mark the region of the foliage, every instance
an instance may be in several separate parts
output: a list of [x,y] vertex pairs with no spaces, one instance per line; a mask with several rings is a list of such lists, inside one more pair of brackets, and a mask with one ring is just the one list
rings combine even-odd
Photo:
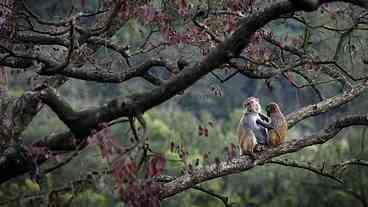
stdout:
[[[199,180],[197,171],[213,164],[229,163],[238,158],[238,139],[236,129],[243,110],[240,105],[245,98],[251,96],[261,97],[261,105],[274,101],[279,103],[284,114],[303,110],[295,127],[290,129],[287,141],[312,139],[316,132],[329,132],[331,123],[351,113],[366,114],[367,93],[360,92],[334,106],[334,102],[321,104],[327,98],[334,96],[348,97],[355,88],[366,86],[368,80],[365,76],[367,40],[366,36],[367,12],[360,0],[354,1],[349,4],[321,2],[320,8],[310,13],[297,11],[303,10],[300,6],[283,3],[294,12],[275,16],[258,26],[269,15],[260,13],[270,5],[276,5],[278,1],[235,0],[231,1],[165,0],[139,1],[102,0],[50,1],[28,0],[25,7],[13,1],[12,6],[22,9],[0,16],[0,27],[12,42],[0,41],[0,84],[6,83],[9,97],[0,97],[1,128],[11,119],[13,133],[4,134],[0,129],[0,139],[10,139],[8,150],[0,151],[0,165],[7,162],[5,154],[15,152],[20,164],[23,159],[25,172],[19,173],[14,167],[14,176],[28,172],[20,177],[1,184],[0,206],[37,206],[46,203],[50,206],[124,206],[139,207],[178,206],[364,206],[368,206],[368,172],[364,167],[346,164],[342,161],[367,160],[367,128],[354,126],[342,131],[326,144],[317,143],[296,153],[281,155],[283,160],[307,164],[309,169],[277,165],[268,160],[261,164],[248,164],[254,169],[215,179],[209,178],[176,193],[174,199],[160,198],[166,184],[186,175],[194,175],[190,179]],[[20,100],[26,94],[35,95],[41,110],[25,118],[28,108],[18,111],[6,108],[11,105],[9,100]],[[55,78],[70,77],[75,79],[66,81],[55,96],[48,89],[61,86],[52,86]],[[69,131],[71,135],[57,146],[57,135]],[[38,45],[34,34],[49,38]],[[8,80],[3,72],[6,65],[12,71]],[[61,38],[64,43],[48,43],[54,38]],[[312,106],[312,115],[306,115],[308,106]],[[107,15],[116,12],[110,22]],[[23,103],[14,101],[14,109]],[[259,12],[258,21],[251,21]],[[241,31],[248,36],[236,36]],[[54,23],[66,19],[65,23]],[[99,28],[104,22],[109,24]],[[8,114],[15,115],[12,120]]]

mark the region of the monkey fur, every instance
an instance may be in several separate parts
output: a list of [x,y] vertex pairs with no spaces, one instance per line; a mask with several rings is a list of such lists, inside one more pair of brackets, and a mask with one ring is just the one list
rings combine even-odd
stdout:
[[288,131],[288,126],[287,121],[285,117],[281,111],[279,106],[275,103],[271,103],[266,106],[266,110],[267,114],[271,119],[271,124],[273,127],[273,129],[269,130],[269,144],[274,146],[279,145],[282,143],[286,136]]
[[247,99],[247,100],[243,106],[246,110],[241,119],[238,126],[238,134],[240,150],[240,155],[244,155],[246,154],[254,157],[254,149],[257,144],[267,144],[268,132],[266,128],[271,127],[269,123],[262,119],[260,115],[260,110],[261,110],[259,102],[257,98],[251,97]]
[[243,127],[243,121],[245,115],[245,113],[239,123],[238,128],[238,133],[240,149],[240,156],[245,155],[253,155],[254,149],[257,143],[256,137],[254,133],[251,129]]

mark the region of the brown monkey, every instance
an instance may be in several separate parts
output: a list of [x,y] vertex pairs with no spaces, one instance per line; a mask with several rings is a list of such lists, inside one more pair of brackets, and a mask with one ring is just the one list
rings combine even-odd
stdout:
[[271,124],[273,128],[274,129],[269,130],[269,143],[267,144],[273,145],[273,146],[281,144],[284,139],[287,135],[288,127],[287,121],[280,109],[277,103],[271,103],[266,106],[266,110],[267,114],[271,119]]
[[240,150],[240,155],[253,155],[254,149],[257,143],[255,135],[251,129],[245,128],[240,125],[242,125],[242,121],[241,120],[238,127],[238,131]]
[[260,144],[266,144],[267,136],[268,138],[267,132],[267,128],[271,127],[270,123],[263,120],[260,115],[260,105],[258,99],[254,97],[250,97],[245,101],[243,106],[246,110],[241,119],[238,126],[238,134],[240,149],[240,155],[247,154],[253,156],[254,149],[257,143]]

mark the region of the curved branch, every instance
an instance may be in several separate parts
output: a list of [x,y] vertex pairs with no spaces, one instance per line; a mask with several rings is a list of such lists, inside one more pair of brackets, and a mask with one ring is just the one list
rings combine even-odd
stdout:
[[341,184],[345,183],[343,181],[343,180],[325,171],[324,166],[323,166],[319,168],[316,167],[311,165],[310,163],[304,163],[298,162],[294,160],[288,160],[284,159],[286,160],[271,160],[266,162],[266,163],[282,165],[283,166],[295,167],[296,168],[305,169],[319,175],[326,177],[335,181]]
[[348,165],[354,165],[368,167],[368,162],[367,160],[353,159],[354,160],[350,160],[344,161],[340,163],[335,165],[334,167],[341,168],[343,168],[347,166]]
[[218,199],[218,200],[222,201],[225,207],[230,207],[234,204],[230,203],[229,202],[229,198],[225,196],[218,194],[207,189],[203,188],[199,186],[193,186],[195,187],[191,187],[194,189],[207,194]]
[[67,67],[62,70],[53,71],[50,73],[41,73],[41,75],[51,75],[60,74],[68,77],[75,78],[83,80],[92,81],[104,82],[113,83],[120,83],[135,77],[144,77],[146,71],[147,71],[153,67],[159,66],[162,67],[168,67],[165,61],[155,59],[151,59],[137,66],[128,69],[121,72],[112,72],[105,70],[89,70],[88,68],[80,67],[72,67],[74,66]]
[[350,90],[350,91],[342,93],[342,94],[328,98],[318,103],[306,106],[295,112],[291,113],[287,115],[289,129],[290,128],[292,127],[300,121],[312,116],[315,116],[328,111],[349,102],[363,93],[368,88],[368,84],[366,83],[362,83],[355,86]]
[[[294,12],[298,10],[291,2],[287,1],[275,2],[269,6],[254,13],[240,21],[238,29],[228,39],[221,43],[213,50],[203,60],[184,69],[179,74],[160,86],[145,92],[132,95],[122,99],[116,99],[101,107],[73,113],[72,114],[77,116],[79,130],[71,129],[77,138],[84,138],[88,136],[91,129],[95,128],[99,123],[106,122],[125,116],[135,116],[144,112],[155,106],[160,104],[174,96],[189,87],[201,78],[217,68],[229,62],[230,58],[238,56],[249,43],[254,33],[269,22],[280,17],[283,14]],[[259,158],[255,161],[245,158],[232,160],[232,162],[223,162],[218,165],[211,165],[205,168],[195,172],[194,176],[185,175],[165,185],[167,189],[162,195],[162,199],[189,188],[194,184],[217,177],[249,169],[259,164],[270,158],[283,154],[297,151],[302,148],[310,145],[323,143],[337,134],[341,127],[346,126],[346,122],[338,122],[345,125],[326,130],[320,134],[302,139],[285,143],[277,147],[268,149],[258,155]],[[365,90],[367,86],[362,84],[340,96],[333,97],[317,104],[303,108],[303,109],[288,116],[290,125],[292,126],[303,118],[306,118],[321,113],[351,100]],[[16,159],[9,161],[7,158],[5,166],[0,163],[0,183],[19,174],[27,171],[27,169],[22,169],[19,163]],[[55,38],[42,35],[41,42],[43,44],[58,44]],[[366,8],[367,4],[362,0],[346,0],[344,1],[363,6]],[[56,139],[58,141],[75,140],[64,134]],[[110,26],[110,19],[102,29],[95,33],[104,32]],[[350,125],[359,124],[360,120],[352,119],[355,121]],[[9,169],[18,169],[10,174]],[[29,41],[36,41],[37,38],[33,37]],[[69,71],[66,67],[62,72]],[[53,139],[49,143],[55,143]],[[68,41],[64,40],[68,46]],[[174,187],[178,184],[177,188]]]
[[14,38],[14,43],[33,43],[39,45],[60,45],[66,47],[68,47],[69,43],[68,39],[63,37],[58,37],[46,34],[40,34],[32,32],[18,32]]
[[363,115],[359,115],[347,117],[343,119],[338,120],[330,125],[328,128],[317,134],[299,139],[295,139],[275,147],[266,148],[265,151],[257,153],[256,159],[249,158],[248,156],[234,159],[229,161],[223,161],[219,163],[211,164],[202,168],[193,170],[190,174],[183,175],[165,184],[160,196],[161,199],[167,198],[186,190],[202,182],[210,180],[215,178],[245,171],[255,167],[256,166],[265,164],[269,160],[275,157],[289,153],[295,152],[312,145],[321,144],[326,142],[337,135],[340,130],[346,127],[358,125],[363,125],[368,126],[368,114]]

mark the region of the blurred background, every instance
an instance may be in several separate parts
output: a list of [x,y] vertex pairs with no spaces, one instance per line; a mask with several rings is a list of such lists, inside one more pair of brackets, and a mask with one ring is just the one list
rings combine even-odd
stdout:
[[[250,79],[240,74],[223,83],[210,73],[183,93],[144,114],[149,130],[150,143],[153,150],[165,155],[167,159],[166,174],[178,175],[184,167],[177,154],[171,152],[170,147],[172,142],[186,147],[189,153],[189,159],[193,164],[199,158],[199,166],[211,162],[217,158],[226,159],[225,147],[232,143],[237,143],[237,125],[243,110],[241,106],[242,101],[250,96],[258,96],[263,106],[272,101],[279,103],[283,112],[287,114],[309,104],[320,101],[313,90],[308,87],[295,89],[286,78],[273,79],[271,83],[267,83],[263,80]],[[233,206],[249,207],[258,206],[289,206],[302,207],[339,206],[343,207],[358,206],[368,207],[368,168],[353,166],[343,171],[341,175],[345,183],[341,184],[328,178],[320,176],[305,170],[268,164],[239,174],[208,181],[201,186],[224,196],[228,196]],[[368,159],[368,136],[366,128],[354,127],[342,131],[336,138],[321,146],[313,146],[292,154],[282,156],[285,158],[311,162],[318,165],[335,163],[353,158]],[[59,89],[60,93],[78,110],[101,105],[118,96],[124,96],[152,87],[147,82],[136,79],[120,84],[97,83],[71,79]],[[69,164],[47,175],[49,188],[58,188],[71,181],[83,177],[91,171],[99,171],[109,166],[102,160],[99,148],[92,146],[83,150],[81,154]],[[367,93],[353,101],[330,112],[303,121],[291,129],[287,140],[301,138],[318,131],[337,118],[356,112],[367,112]],[[106,176],[102,176],[96,179],[96,187],[87,187],[75,197],[71,205],[80,207],[95,206],[113,207],[124,206],[116,197],[112,180]],[[66,1],[50,0],[28,0],[28,4],[35,13],[46,19],[55,20],[66,15],[73,6],[77,10],[96,11],[99,6],[99,0],[70,0]],[[51,110],[45,106],[22,136],[28,144],[52,134],[68,130]],[[163,207],[219,207],[224,205],[220,200],[196,190],[188,190],[162,202]],[[182,57],[195,61],[200,59],[202,55],[198,48],[178,43],[151,54],[132,58],[132,64],[136,64],[151,56],[162,57],[174,61]],[[145,26],[132,19],[114,35],[113,39],[129,45],[140,45],[148,31]],[[25,176],[16,182],[8,182],[0,187],[0,198],[12,197],[16,195],[37,192],[39,187]],[[309,50],[320,55],[329,55],[331,45],[336,45],[337,37],[328,33],[315,33],[311,30],[311,37],[313,41],[309,46]],[[9,80],[9,93],[17,97],[30,88],[30,83],[35,75],[32,71],[19,73],[13,72]],[[297,36],[304,32],[304,26],[295,22],[278,20],[267,26],[280,38],[286,34],[290,37]],[[118,70],[126,64],[118,55],[107,49],[100,49],[96,55],[99,64],[108,65],[113,70]],[[118,124],[111,129],[115,139],[123,143],[128,139],[128,124]],[[320,88],[326,98],[341,92],[341,87],[337,82]],[[327,21],[322,14],[318,15],[304,15],[311,23]],[[219,76],[224,78],[234,72],[230,69],[214,71]],[[367,36],[357,33],[360,40],[367,44]],[[152,71],[162,76],[169,76],[160,70]],[[340,58],[343,64],[349,65],[349,59]],[[10,203],[3,206],[22,206],[18,203]],[[94,19],[86,19],[84,24],[89,24]],[[208,136],[200,132],[204,129],[208,130]],[[64,194],[65,200],[72,195]],[[161,5],[158,0],[151,3]],[[157,34],[157,39],[162,38]]]

